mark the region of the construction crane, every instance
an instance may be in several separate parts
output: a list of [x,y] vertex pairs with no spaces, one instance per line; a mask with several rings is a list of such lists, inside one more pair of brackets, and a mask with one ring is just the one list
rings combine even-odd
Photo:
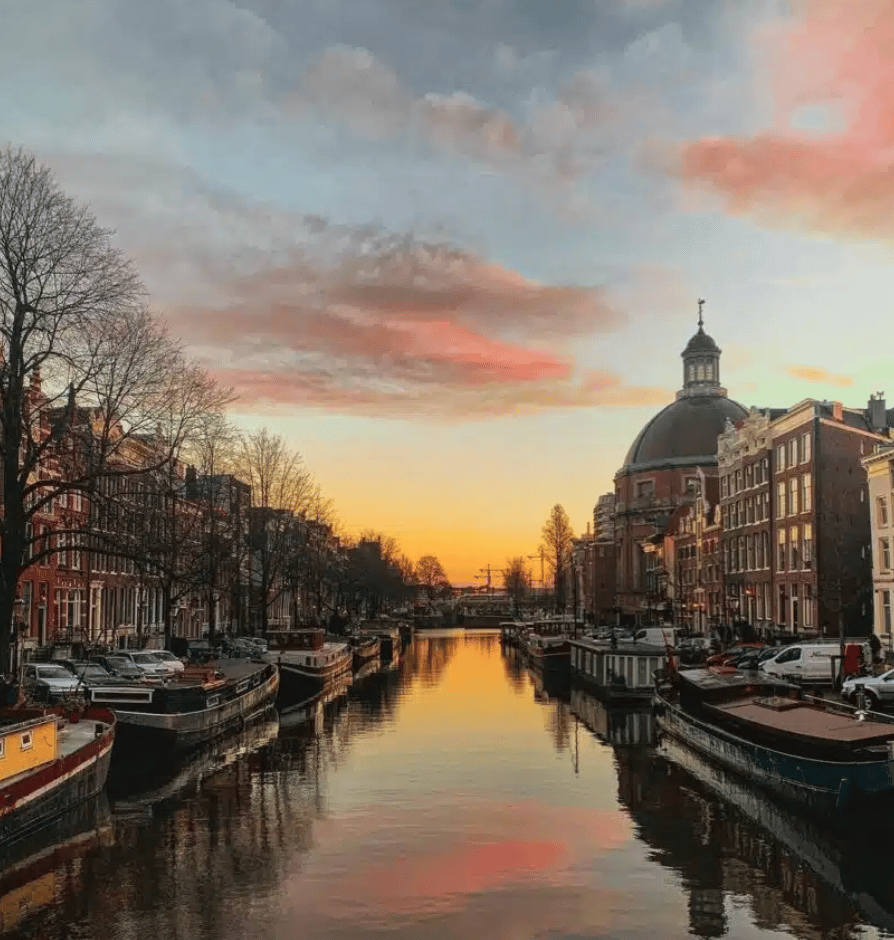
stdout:
[[486,568],[479,569],[480,574],[474,575],[476,579],[486,580],[486,589],[488,594],[492,593],[492,574],[505,574],[508,569],[494,569],[488,564]]

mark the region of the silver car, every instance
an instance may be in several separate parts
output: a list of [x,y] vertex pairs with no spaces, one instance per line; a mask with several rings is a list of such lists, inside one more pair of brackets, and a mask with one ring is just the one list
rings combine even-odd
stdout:
[[35,700],[49,702],[84,691],[84,684],[66,668],[62,665],[53,663],[34,663],[25,665],[22,670],[22,685],[27,696]]
[[115,655],[126,659],[143,672],[144,676],[149,679],[162,680],[172,677],[178,671],[163,662],[157,659],[153,651],[138,651],[118,650]]
[[843,683],[841,693],[843,698],[856,705],[857,697],[857,686],[861,685],[864,690],[866,708],[873,709],[879,706],[894,703],[894,669],[890,669],[881,675],[850,678]]

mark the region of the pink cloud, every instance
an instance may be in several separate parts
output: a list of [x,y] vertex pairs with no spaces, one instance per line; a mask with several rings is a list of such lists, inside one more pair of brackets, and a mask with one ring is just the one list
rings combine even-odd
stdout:
[[[888,209],[894,195],[894,87],[894,4],[888,0],[862,0],[858,4],[839,0],[801,0],[798,19],[771,42],[775,96],[778,110],[776,126],[752,137],[701,139],[683,147],[676,170],[685,180],[718,193],[731,214],[754,214],[774,224],[788,221],[816,231],[887,239],[894,236],[894,218]],[[824,107],[833,126],[824,132],[809,132],[792,126],[804,106]]]
[[853,379],[849,376],[832,373],[823,368],[793,365],[788,367],[787,374],[794,378],[811,383],[832,385],[840,387],[850,387],[853,383]]
[[422,243],[408,236],[354,233],[354,238],[305,245],[276,266],[228,276],[216,273],[214,295],[225,299],[215,304],[181,304],[167,311],[178,331],[196,348],[204,350],[207,362],[249,407],[294,405],[399,417],[424,416],[451,421],[592,405],[654,404],[667,399],[664,389],[626,386],[614,371],[580,372],[565,348],[573,340],[616,328],[626,320],[602,287],[542,285],[506,268],[450,246]]

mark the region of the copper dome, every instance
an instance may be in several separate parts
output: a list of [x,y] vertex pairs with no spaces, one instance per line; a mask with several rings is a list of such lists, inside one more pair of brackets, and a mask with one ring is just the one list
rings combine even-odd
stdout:
[[734,423],[747,416],[747,409],[724,395],[713,395],[680,397],[656,414],[644,427],[634,441],[626,456],[623,468],[626,472],[663,466],[680,466],[713,463],[717,453],[717,438],[724,429],[727,419]]

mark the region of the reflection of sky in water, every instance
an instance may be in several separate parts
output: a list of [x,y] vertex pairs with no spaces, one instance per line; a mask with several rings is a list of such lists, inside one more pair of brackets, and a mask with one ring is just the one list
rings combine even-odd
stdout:
[[[725,935],[732,938],[860,936],[851,907],[769,842],[765,831],[749,828],[645,748],[613,749],[599,742],[563,703],[536,700],[533,679],[502,655],[497,641],[461,636],[451,639],[418,638],[399,676],[354,688],[348,704],[329,706],[320,737],[281,726],[277,742],[199,779],[143,814],[116,815],[116,843],[57,873],[58,902],[45,913],[46,935],[62,940],[75,922],[83,940],[159,937],[354,940],[387,935],[398,940],[581,940],[598,937],[637,940]],[[588,716],[599,715],[599,706],[589,699]]]

